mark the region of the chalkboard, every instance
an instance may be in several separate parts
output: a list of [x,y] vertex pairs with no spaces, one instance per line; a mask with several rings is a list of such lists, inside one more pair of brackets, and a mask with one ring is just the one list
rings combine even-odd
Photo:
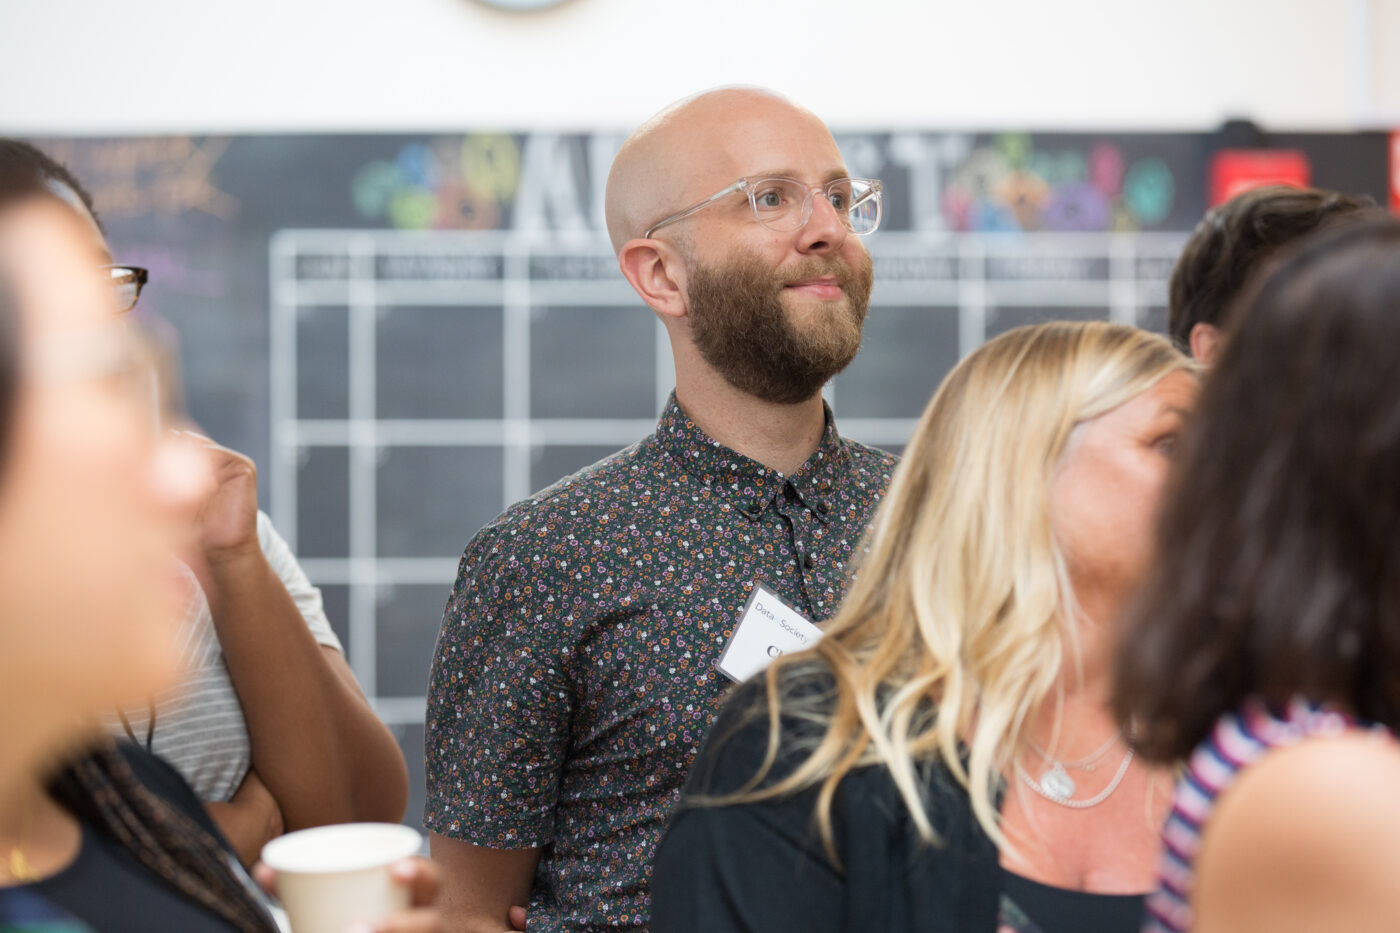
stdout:
[[[117,258],[152,271],[140,313],[181,349],[189,409],[211,435],[257,459],[264,503],[325,594],[327,608],[360,682],[401,741],[415,778],[408,822],[417,823],[421,806],[424,686],[438,624],[464,543],[506,505],[650,432],[673,378],[661,327],[620,277],[602,229],[603,182],[622,133],[449,135],[316,135],[38,140],[91,188]],[[1165,285],[1181,243],[1202,214],[1211,134],[1085,134],[1002,132],[837,133],[852,173],[883,178],[887,194],[884,226],[869,241],[877,282],[861,356],[828,390],[844,434],[898,451],[938,381],[962,355],[1004,329],[1049,318],[1108,319],[1160,329],[1165,325]],[[1372,135],[1290,136],[1287,143],[1315,154],[1314,183],[1385,198],[1385,139]]]

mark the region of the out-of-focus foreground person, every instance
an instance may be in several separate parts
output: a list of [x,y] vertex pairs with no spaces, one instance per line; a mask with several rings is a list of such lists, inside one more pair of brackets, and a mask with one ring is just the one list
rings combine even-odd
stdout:
[[1154,762],[1188,762],[1165,831],[1161,888],[1148,900],[1153,930],[1239,933],[1338,930],[1359,933],[1394,929],[1400,910],[1400,751],[1391,735],[1400,722],[1400,384],[1395,377],[1400,331],[1400,221],[1359,222],[1310,241],[1254,285],[1237,310],[1239,317],[1202,397],[1200,421],[1190,434],[1164,510],[1157,561],[1135,612],[1126,621],[1118,666],[1118,710],[1136,728],[1135,747]]
[[[119,299],[88,225],[31,174],[13,178],[0,165],[0,646],[0,928],[125,933],[176,930],[186,933],[276,933],[274,916],[204,807],[177,772],[145,748],[106,737],[98,714],[168,686],[180,677],[180,628],[190,589],[176,556],[199,548],[197,517],[218,482],[198,441],[166,430],[152,349],[117,316]],[[431,904],[439,877],[423,860],[408,860],[394,868],[417,907],[379,923],[380,933],[436,933],[442,928]]]
[[848,598],[813,651],[779,660],[762,679],[742,686],[717,719],[658,852],[652,886],[654,932],[903,931],[1128,933],[1140,928],[1143,897],[1154,881],[1161,821],[1171,792],[1169,776],[1132,756],[1109,708],[1111,645],[1117,614],[1149,565],[1160,488],[1198,387],[1193,364],[1162,337],[1103,322],[1046,324],[1005,333],[967,356],[938,389],[915,431],[876,518]]
[[1375,210],[1373,204],[1333,191],[1274,185],[1248,190],[1208,212],[1194,230],[1173,269],[1169,289],[1169,333],[1178,346],[1206,366],[1212,364],[1219,351],[1232,306],[1249,281],[1272,256],[1310,234]]
[[[173,555],[191,546],[196,510],[213,483],[205,461],[190,442],[157,431],[148,359],[118,321],[113,291],[99,267],[101,259],[78,218],[57,199],[17,184],[0,187],[0,274],[5,284],[3,387],[0,401],[0,702],[0,917],[71,916],[100,930],[274,931],[270,915],[247,887],[202,808],[170,768],[138,748],[119,751],[100,736],[95,713],[169,685],[177,674],[176,634],[185,596]],[[97,741],[75,757],[74,742]]]
[[[186,669],[177,683],[113,716],[114,729],[170,762],[192,786],[247,865],[253,862],[264,843],[281,832],[327,823],[402,819],[408,792],[407,770],[397,743],[364,698],[324,612],[321,597],[265,514],[258,510],[256,467],[248,457],[198,437],[217,480],[198,512],[198,546],[190,554],[184,639]],[[71,173],[28,143],[0,138],[0,161],[16,177],[32,176],[70,206],[84,226],[104,271],[120,284],[121,304],[113,313],[134,308],[145,272],[114,265],[90,196]]]

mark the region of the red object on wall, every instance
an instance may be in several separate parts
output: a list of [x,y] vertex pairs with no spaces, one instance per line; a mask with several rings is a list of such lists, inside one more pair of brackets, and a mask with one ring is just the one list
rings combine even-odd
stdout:
[[[1220,151],[1212,158],[1209,182],[1210,206],[1214,207],[1249,189],[1274,184],[1285,184],[1307,188],[1311,182],[1311,166],[1305,153],[1295,150],[1237,149]],[[1394,139],[1392,139],[1392,170],[1396,162]],[[1392,171],[1392,185],[1396,180]]]
[[1392,211],[1400,214],[1400,129],[1390,133],[1389,180],[1390,206]]

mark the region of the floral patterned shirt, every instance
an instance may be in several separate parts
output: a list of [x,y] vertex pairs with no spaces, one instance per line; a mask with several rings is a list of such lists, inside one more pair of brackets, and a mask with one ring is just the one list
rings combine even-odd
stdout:
[[828,409],[821,446],[797,472],[787,477],[713,441],[689,420],[672,396],[655,434],[516,505],[481,531],[466,548],[442,624],[431,674],[426,722],[427,798],[423,823],[433,832],[492,849],[543,848],[528,909],[531,932],[646,929],[651,857],[700,744],[730,683],[714,666],[756,581],[760,581],[815,622],[831,616],[844,594],[848,564],[891,478],[895,457],[839,437]]

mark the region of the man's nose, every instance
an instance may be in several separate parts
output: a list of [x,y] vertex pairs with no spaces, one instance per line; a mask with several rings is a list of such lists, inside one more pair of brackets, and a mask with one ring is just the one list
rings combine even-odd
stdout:
[[798,248],[800,252],[824,254],[835,252],[841,248],[850,233],[843,219],[823,192],[814,195],[811,212],[807,222],[798,233]]

